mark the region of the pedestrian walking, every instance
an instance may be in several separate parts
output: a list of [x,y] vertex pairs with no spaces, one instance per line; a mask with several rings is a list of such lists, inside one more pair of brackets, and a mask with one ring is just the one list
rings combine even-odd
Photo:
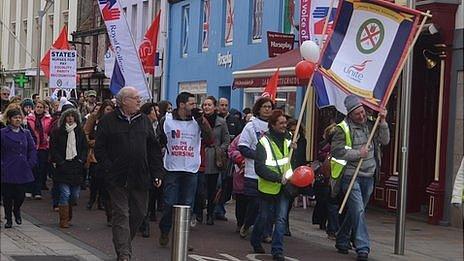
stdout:
[[82,171],[87,158],[88,148],[87,141],[83,132],[81,122],[81,116],[78,110],[73,108],[62,112],[57,127],[53,131],[51,138],[51,146],[50,151],[51,159],[55,166],[55,172],[53,178],[54,185],[58,191],[59,195],[58,205],[59,209],[59,224],[60,228],[69,228],[73,215],[73,211],[72,207],[79,197],[80,187],[83,181]]
[[45,112],[46,103],[42,100],[37,100],[37,103],[35,105],[34,111],[27,116],[27,120],[28,128],[30,129],[36,144],[37,153],[38,159],[37,164],[34,169],[34,174],[35,180],[32,185],[31,192],[34,199],[42,199],[41,189],[46,189],[46,183],[48,172],[50,168],[49,159],[49,143],[50,135],[52,128],[52,119],[50,115]]
[[200,171],[198,174],[197,199],[195,202],[194,212],[199,221],[203,221],[203,213],[205,197],[201,195],[206,195],[207,207],[206,225],[210,225],[214,224],[216,201],[224,192],[221,188],[221,181],[226,180],[220,177],[226,173],[222,172],[227,169],[227,157],[226,152],[230,142],[230,138],[226,122],[224,118],[220,117],[216,111],[217,107],[217,100],[212,96],[208,96],[204,101],[202,105],[203,112],[206,119],[213,132],[211,142],[207,140],[202,139],[201,154],[202,155],[201,162]]
[[[161,199],[158,196],[160,195],[159,191],[162,187],[151,186],[149,190],[148,206],[147,213],[140,227],[140,231],[142,232],[142,236],[146,238],[150,237],[150,218],[157,220],[156,219],[156,203],[163,199]],[[152,124],[153,129],[156,136],[156,131],[158,124],[158,111],[157,113],[158,106],[156,103],[148,102],[141,106],[140,112],[146,115]]]
[[248,203],[244,223],[240,231],[240,236],[243,238],[247,237],[250,228],[255,222],[258,209],[258,203],[257,199],[258,193],[258,177],[256,174],[254,161],[256,158],[256,146],[259,140],[268,130],[268,120],[271,115],[274,105],[269,97],[263,97],[258,99],[254,105],[252,111],[254,116],[245,126],[240,136],[238,147],[239,151],[245,158],[244,190],[244,194]]
[[158,135],[162,146],[166,148],[164,156],[164,166],[166,173],[164,180],[164,208],[163,215],[160,221],[159,226],[161,233],[159,240],[160,246],[166,246],[169,241],[169,234],[172,224],[172,206],[176,204],[187,205],[193,207],[197,185],[197,175],[201,162],[200,152],[201,148],[201,139],[211,142],[212,136],[212,130],[200,109],[196,108],[195,96],[187,92],[181,92],[176,99],[176,108],[171,113],[167,113],[160,123],[158,130]]
[[258,199],[259,205],[258,216],[255,223],[250,241],[255,253],[266,253],[261,244],[262,237],[265,232],[266,226],[271,220],[275,220],[275,228],[272,234],[272,244],[271,253],[274,260],[283,261],[285,258],[283,254],[283,240],[286,227],[286,222],[288,209],[291,197],[285,191],[283,187],[287,182],[287,178],[291,176],[293,172],[289,156],[291,145],[291,135],[287,130],[287,120],[282,110],[273,110],[269,120],[269,131],[260,138],[256,148],[255,169],[258,179],[258,186],[259,194]]
[[12,228],[12,214],[14,214],[16,224],[20,225],[22,221],[20,208],[25,198],[25,193],[28,183],[34,181],[34,176],[31,169],[36,165],[37,158],[37,154],[34,141],[29,130],[21,126],[23,120],[23,116],[19,108],[6,110],[4,117],[6,118],[7,127],[1,129],[1,187],[2,201],[4,208],[6,222],[4,228]]
[[332,161],[338,165],[332,165],[332,178],[337,178],[341,179],[340,185],[342,193],[346,192],[353,175],[360,159],[363,159],[359,172],[347,201],[347,212],[344,220],[337,234],[335,246],[340,254],[348,254],[350,243],[351,232],[354,232],[354,244],[356,248],[357,256],[357,260],[367,260],[370,249],[370,243],[365,216],[365,208],[373,191],[374,179],[374,175],[378,167],[375,155],[375,148],[379,148],[377,144],[385,145],[389,143],[390,138],[388,125],[386,121],[386,111],[382,111],[378,115],[380,122],[373,141],[372,145],[366,146],[373,124],[367,120],[366,112],[360,100],[354,95],[350,95],[345,98],[344,103],[348,113],[346,118],[342,122],[338,124],[332,140],[331,149]]
[[[99,110],[90,113],[84,125],[84,131],[88,144],[89,149],[86,164],[89,171],[90,185],[90,197],[86,207],[89,210],[91,210],[95,202],[97,202],[97,209],[105,209],[104,205],[109,205],[109,202],[104,202],[105,200],[109,200],[104,184],[104,175],[98,169],[94,151],[95,143],[96,131],[98,127],[99,122],[103,116],[113,111],[114,110],[113,103],[107,100],[95,107]],[[108,224],[111,220],[111,215],[108,211],[104,211],[108,214],[107,217]]]
[[160,186],[163,173],[161,158],[161,150],[153,129],[152,124],[146,115],[140,113],[141,98],[137,89],[129,86],[121,89],[116,96],[117,107],[114,111],[107,114],[99,121],[96,134],[95,155],[105,180],[112,204],[113,211],[112,216],[112,223],[113,243],[119,261],[131,260],[132,252],[131,242],[135,236],[146,214],[149,188],[153,185]]

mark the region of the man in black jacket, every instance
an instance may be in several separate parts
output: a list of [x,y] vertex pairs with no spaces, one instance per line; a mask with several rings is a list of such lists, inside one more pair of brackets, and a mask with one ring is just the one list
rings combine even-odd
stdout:
[[119,260],[129,260],[131,256],[131,243],[147,211],[148,190],[152,183],[158,188],[161,184],[161,179],[163,172],[161,148],[157,140],[151,123],[147,116],[139,113],[141,99],[136,88],[130,87],[124,87],[119,92],[116,97],[118,107],[112,112],[104,116],[99,122],[96,134],[95,154],[100,170],[104,172],[106,185],[113,205],[112,229],[114,246]]

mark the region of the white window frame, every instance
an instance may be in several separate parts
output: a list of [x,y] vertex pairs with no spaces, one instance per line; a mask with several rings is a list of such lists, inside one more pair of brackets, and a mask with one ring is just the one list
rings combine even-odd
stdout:
[[231,46],[233,43],[234,22],[235,17],[234,12],[235,0],[223,0],[225,1],[224,30],[224,45],[227,46]]
[[190,14],[190,5],[184,5],[182,8],[182,13],[181,36],[181,57],[186,58],[188,55],[189,26]]
[[[252,22],[251,31],[251,37],[252,43],[261,43],[262,41],[263,27],[263,18],[264,0],[252,0],[252,4],[253,4],[251,12],[252,16],[251,17]],[[259,33],[259,36],[255,30],[256,28]]]
[[210,24],[211,4],[211,0],[203,0],[202,3],[202,11],[201,32],[201,51],[203,52],[207,52],[209,48],[209,34]]

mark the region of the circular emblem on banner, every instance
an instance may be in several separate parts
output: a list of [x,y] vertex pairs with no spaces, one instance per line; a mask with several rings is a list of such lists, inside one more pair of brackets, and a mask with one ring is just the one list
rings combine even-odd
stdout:
[[56,85],[59,87],[63,86],[62,85],[62,81],[63,80],[59,79],[56,81]]
[[373,18],[367,20],[362,24],[358,30],[356,38],[356,44],[359,51],[364,54],[369,54],[375,52],[381,45],[383,41],[385,34],[384,26],[380,20]]

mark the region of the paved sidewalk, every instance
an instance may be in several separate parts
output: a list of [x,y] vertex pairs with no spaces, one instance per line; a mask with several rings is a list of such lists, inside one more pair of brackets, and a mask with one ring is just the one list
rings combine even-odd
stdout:
[[[369,234],[371,242],[371,252],[369,256],[369,260],[415,260],[419,261],[426,260],[454,260],[459,261],[463,260],[463,230],[457,228],[431,225],[424,222],[410,219],[406,219],[405,256],[394,255],[395,233],[395,225],[396,219],[395,214],[371,209],[367,211],[367,219]],[[290,221],[292,236],[310,241],[310,244],[320,244],[326,246],[332,246],[335,252],[335,242],[328,239],[325,231],[318,229],[318,225],[312,225],[312,215],[313,207],[307,209],[299,208],[294,208],[291,213]]]
[[70,260],[68,261],[85,260],[92,261],[103,260],[85,249],[80,247],[76,244],[71,243],[67,240],[38,226],[33,224],[24,217],[22,225],[18,226],[13,222],[13,228],[9,229],[4,229],[3,227],[5,222],[3,213],[3,207],[0,208],[1,216],[1,253],[0,251],[1,261],[28,260]]

